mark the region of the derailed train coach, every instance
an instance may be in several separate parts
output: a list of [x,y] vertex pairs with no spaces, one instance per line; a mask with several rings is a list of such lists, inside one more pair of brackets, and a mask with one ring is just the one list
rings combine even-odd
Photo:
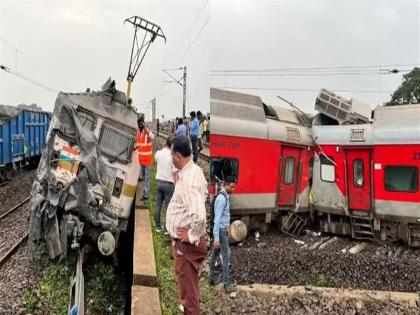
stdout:
[[113,254],[117,245],[120,233],[126,230],[136,190],[139,171],[137,160],[137,152],[134,148],[137,128],[137,113],[127,105],[125,94],[115,89],[115,81],[108,80],[99,92],[73,93],[58,93],[44,151],[41,158],[33,188],[30,206],[31,217],[30,228],[30,239],[33,243],[44,237],[50,257],[66,256],[69,242],[72,249],[76,249],[85,243],[96,243],[101,254],[107,256]]
[[310,160],[312,153],[312,142],[310,126],[306,126],[302,118],[292,110],[274,107],[263,103],[260,97],[236,92],[211,88],[212,131],[211,144],[211,174],[212,182],[211,193],[214,195],[218,180],[222,181],[227,176],[233,176],[237,181],[235,191],[230,200],[231,216],[240,218],[251,228],[267,229],[267,224],[275,220],[281,222],[288,217],[291,210],[298,212],[307,212],[309,207]]
[[313,135],[316,143],[313,173],[312,198],[312,208],[316,212],[321,231],[338,234],[349,235],[356,239],[401,240],[413,247],[420,247],[420,180],[419,176],[420,160],[420,105],[406,105],[402,106],[378,106],[373,113],[373,123],[342,125],[312,125]]
[[347,100],[323,89],[318,96],[315,107],[319,114],[311,118],[301,113],[273,107],[265,104],[256,96],[211,88],[211,106],[213,125],[211,144],[211,173],[212,181],[211,194],[215,194],[219,183],[227,176],[234,176],[237,181],[235,192],[231,197],[231,215],[242,219],[250,228],[265,229],[270,222],[276,221],[283,232],[297,238],[305,225],[327,233],[348,235],[356,239],[394,240],[401,240],[411,247],[420,247],[420,105],[388,106],[378,106],[373,112],[373,122],[371,118],[372,111],[369,106],[353,99]]

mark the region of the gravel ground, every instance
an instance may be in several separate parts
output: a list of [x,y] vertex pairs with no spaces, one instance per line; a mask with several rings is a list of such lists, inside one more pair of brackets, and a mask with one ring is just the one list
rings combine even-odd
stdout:
[[294,314],[298,315],[305,314],[324,314],[363,315],[373,314],[377,315],[390,314],[395,314],[416,315],[420,314],[419,306],[412,306],[389,302],[380,301],[367,298],[363,299],[345,298],[347,297],[334,298],[310,291],[304,294],[296,293],[292,295],[280,294],[275,293],[262,295],[249,293],[238,290],[235,297],[225,294],[220,284],[215,291],[215,304],[214,311],[209,314],[257,314],[261,315],[266,314]]
[[35,176],[36,176],[36,170],[32,170],[28,171],[22,170],[22,173],[18,174],[13,180],[0,187],[0,201],[1,199],[0,208],[0,215],[4,212],[8,210],[29,196]]
[[[244,241],[242,246],[231,246],[231,258],[232,266],[231,271],[232,277],[239,284],[264,283],[269,284],[302,285],[310,284],[320,286],[354,288],[376,290],[410,292],[420,291],[420,250],[404,248],[401,253],[397,246],[385,246],[369,243],[366,250],[356,255],[340,252],[343,250],[359,243],[345,238],[340,238],[329,246],[321,250],[308,250],[304,244],[298,244],[291,238],[277,232],[273,231],[259,237],[259,242],[251,235]],[[321,238],[307,236],[300,239],[309,247]],[[393,257],[398,250],[402,255]]]
[[29,225],[29,215],[27,207],[28,203],[21,206],[8,215],[0,221],[0,257],[2,257],[18,240],[22,238],[26,231],[28,231]]
[[26,292],[32,289],[37,288],[42,278],[44,270],[46,270],[49,263],[49,260],[37,260],[35,261],[28,257],[27,252],[27,243],[24,244],[0,269],[0,314],[25,314],[24,300]]
[[[37,286],[42,277],[43,270],[45,270],[47,262],[35,261],[27,256],[27,245],[26,241],[1,268],[0,266],[0,314],[24,314],[24,297],[27,291]],[[27,231],[29,223],[28,218],[29,214],[27,208],[28,203],[26,203],[4,218],[0,222],[0,257]],[[31,191],[33,180],[36,174],[36,170],[24,171],[17,175],[13,180],[0,187],[0,215],[28,197]]]

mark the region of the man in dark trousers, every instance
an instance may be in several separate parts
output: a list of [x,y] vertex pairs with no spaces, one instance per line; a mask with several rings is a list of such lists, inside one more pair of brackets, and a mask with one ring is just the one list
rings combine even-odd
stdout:
[[[161,210],[164,203],[163,213],[164,211],[164,218],[166,218],[166,209],[172,197],[174,190],[174,183],[177,170],[173,164],[172,161],[171,151],[172,141],[169,136],[166,140],[166,145],[160,150],[155,153],[155,159],[157,166],[156,178],[157,182],[157,195],[156,199],[155,220],[155,227],[157,232],[161,232],[162,228],[161,223]],[[165,233],[166,235],[166,228]]]
[[191,121],[191,123],[189,129],[189,134],[191,141],[193,155],[193,159],[194,163],[198,163],[198,136],[200,131],[199,122],[196,116],[195,110],[190,113]]
[[226,293],[230,293],[234,291],[229,274],[230,251],[228,238],[229,236],[230,214],[229,195],[233,193],[235,188],[235,178],[228,176],[225,179],[220,191],[216,197],[214,204],[214,216],[213,239],[213,246],[210,261],[210,272],[209,279],[210,285],[216,285],[215,276],[215,263],[221,252],[223,262],[222,267],[223,282]]
[[180,302],[184,310],[184,314],[191,315],[196,315],[200,314],[198,275],[200,266],[206,255],[206,243],[205,239],[206,229],[206,211],[205,202],[207,194],[207,183],[201,168],[192,162],[191,155],[190,142],[186,136],[178,136],[173,139],[171,154],[174,166],[179,170],[178,177],[175,185],[175,189],[167,210],[166,223],[167,231],[172,239],[172,251],[175,261],[175,268],[179,292]]

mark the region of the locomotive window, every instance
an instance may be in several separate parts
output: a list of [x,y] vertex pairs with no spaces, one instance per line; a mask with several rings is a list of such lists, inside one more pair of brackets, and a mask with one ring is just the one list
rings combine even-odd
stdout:
[[323,155],[320,155],[321,176],[321,181],[331,182],[335,182],[335,166],[333,162],[332,163],[333,159],[332,157],[328,157],[328,158]]
[[290,157],[286,158],[284,174],[284,180],[285,184],[292,184],[294,179],[294,168],[295,160],[293,157]]
[[112,126],[105,123],[102,127],[99,142],[99,147],[102,153],[106,156],[112,161],[117,160],[123,163],[128,163],[130,160],[132,152],[132,147],[135,141],[134,130],[133,133],[127,133],[131,131],[121,126],[122,129],[118,128],[118,126]]
[[237,183],[238,179],[239,162],[237,159],[227,158],[212,158],[210,165],[210,171],[211,181],[214,182],[222,181],[228,176],[233,176],[236,180]]
[[385,172],[384,181],[384,187],[386,191],[395,192],[418,192],[418,171],[417,167],[413,166],[386,166],[384,172]]
[[353,161],[353,172],[354,186],[357,187],[362,187],[364,183],[364,165],[363,160],[359,159],[357,159]]

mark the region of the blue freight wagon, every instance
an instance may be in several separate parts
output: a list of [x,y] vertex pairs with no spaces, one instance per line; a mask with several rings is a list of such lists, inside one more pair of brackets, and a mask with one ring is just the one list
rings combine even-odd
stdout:
[[38,162],[45,144],[51,117],[50,113],[28,106],[17,106],[0,105],[0,182],[11,178],[13,170],[28,164],[34,165]]

